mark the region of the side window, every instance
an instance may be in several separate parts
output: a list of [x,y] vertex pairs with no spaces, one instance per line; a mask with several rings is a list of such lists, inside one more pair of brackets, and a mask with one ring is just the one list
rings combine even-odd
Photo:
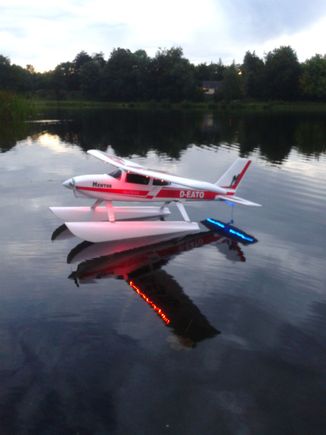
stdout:
[[127,173],[126,176],[126,182],[137,184],[147,185],[149,182],[149,177],[144,176],[142,175],[131,173]]
[[121,178],[122,171],[119,169],[114,170],[112,173],[109,174],[109,175],[114,178],[119,179]]
[[170,184],[170,182],[164,180],[158,179],[153,179],[153,185],[158,186],[165,186]]

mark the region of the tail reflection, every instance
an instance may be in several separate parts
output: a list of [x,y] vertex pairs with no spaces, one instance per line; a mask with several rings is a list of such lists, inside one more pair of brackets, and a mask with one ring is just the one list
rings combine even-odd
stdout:
[[140,276],[129,281],[130,287],[155,310],[165,324],[171,328],[173,332],[178,338],[180,343],[187,347],[193,347],[202,340],[213,337],[220,333],[216,328],[212,326],[205,316],[202,314],[198,308],[184,292],[182,288],[176,280],[164,270],[160,269],[154,272]]
[[245,261],[244,253],[236,241],[212,231],[204,231],[199,233],[163,241],[156,243],[154,238],[149,245],[147,238],[141,246],[141,240],[135,240],[134,249],[132,248],[133,242],[129,240],[125,250],[120,250],[121,246],[116,242],[93,244],[84,242],[75,247],[68,255],[68,262],[84,259],[70,276],[78,286],[84,283],[94,282],[98,279],[112,277],[125,280],[128,284],[149,306],[173,332],[178,338],[182,346],[193,347],[199,342],[207,338],[211,338],[220,333],[217,329],[213,327],[196,306],[184,292],[181,286],[171,275],[161,268],[176,256],[190,250],[214,243],[216,247],[229,261]]

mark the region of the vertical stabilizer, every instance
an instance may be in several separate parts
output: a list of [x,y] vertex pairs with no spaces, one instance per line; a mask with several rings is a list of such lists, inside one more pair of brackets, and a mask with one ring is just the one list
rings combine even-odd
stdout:
[[238,158],[230,167],[220,178],[216,183],[218,186],[226,189],[230,189],[235,191],[238,187],[245,174],[251,163],[251,160],[243,158]]

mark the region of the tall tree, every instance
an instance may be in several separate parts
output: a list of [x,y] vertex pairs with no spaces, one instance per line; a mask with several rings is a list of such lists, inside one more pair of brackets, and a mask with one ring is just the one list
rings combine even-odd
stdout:
[[81,51],[76,55],[74,60],[73,61],[73,65],[76,72],[78,72],[82,66],[92,60],[91,56],[86,52],[85,51]]
[[100,64],[93,60],[91,60],[80,67],[79,74],[80,88],[82,95],[88,98],[94,99],[95,98],[100,98],[101,69]]
[[301,88],[303,95],[309,98],[313,99],[322,100],[326,100],[326,55],[322,56],[317,54],[303,64],[303,68],[302,75],[300,81]]
[[264,78],[266,96],[271,99],[293,100],[298,98],[299,94],[299,87],[300,65],[295,52],[290,46],[282,46],[282,47],[275,49],[267,54],[265,60],[265,80]]
[[201,84],[202,81],[220,81],[224,78],[223,77],[226,67],[225,67],[220,59],[218,63],[209,63],[211,64],[202,63],[196,66],[195,67],[195,77],[198,84]]
[[52,87],[56,95],[56,98],[61,99],[65,97],[69,91],[75,90],[75,71],[74,66],[72,62],[65,62],[58,65],[53,72],[52,77]]
[[33,86],[32,77],[32,73],[27,69],[23,68],[19,65],[11,64],[10,60],[7,57],[0,55],[0,89],[3,90],[17,91],[21,92],[28,91],[32,90],[32,84]]
[[242,76],[240,67],[234,63],[226,68],[224,75],[222,90],[222,95],[225,100],[229,101],[243,98]]
[[148,100],[150,96],[150,90],[148,85],[149,81],[149,75],[151,59],[150,59],[145,50],[138,50],[133,53],[134,61],[132,72],[132,80],[135,86],[134,91],[134,95],[136,100]]
[[123,101],[134,100],[136,91],[133,72],[137,67],[133,53],[127,49],[118,48],[113,50],[109,59],[108,60],[104,70],[103,79],[103,94],[106,99],[118,101]]
[[9,58],[6,57],[2,55],[0,55],[0,89],[5,90],[11,89],[13,84],[12,82],[11,71],[11,66]]
[[99,53],[94,53],[92,56],[92,61],[99,65],[100,68],[104,68],[106,61],[105,61],[103,52],[97,52]]
[[264,94],[264,64],[263,60],[258,57],[255,52],[251,53],[248,50],[245,55],[241,69],[242,74],[243,78],[243,86],[244,96],[250,98],[258,99],[263,98]]
[[151,72],[150,74],[153,98],[160,100],[179,101],[186,99],[190,99],[196,92],[196,86],[194,76],[194,67],[190,63],[188,59],[184,58],[182,49],[179,47],[173,47],[168,50],[159,50],[156,55],[151,64]]

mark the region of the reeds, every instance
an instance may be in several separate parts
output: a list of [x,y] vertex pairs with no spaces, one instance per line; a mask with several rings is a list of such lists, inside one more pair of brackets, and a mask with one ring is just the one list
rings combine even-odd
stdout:
[[14,123],[23,121],[29,118],[32,112],[32,107],[31,103],[27,100],[20,97],[12,93],[5,91],[0,91],[0,124]]

